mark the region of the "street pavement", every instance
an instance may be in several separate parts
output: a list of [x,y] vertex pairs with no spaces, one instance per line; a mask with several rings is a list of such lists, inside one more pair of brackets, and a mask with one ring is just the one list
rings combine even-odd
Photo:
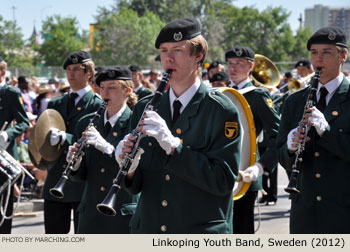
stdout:
[[[255,226],[257,234],[289,234],[289,217],[290,201],[288,198],[288,194],[284,192],[284,188],[288,185],[288,179],[285,170],[279,166],[278,171],[278,199],[277,204],[272,206],[261,205],[255,207]],[[21,203],[22,207],[17,210],[18,213],[22,211],[26,214],[35,215],[34,217],[15,217],[13,220],[12,234],[45,234],[44,228],[43,201],[41,200],[37,200],[33,202],[27,202],[29,205],[33,203],[34,207],[22,208],[25,203]],[[73,222],[71,225],[71,234],[73,234]],[[262,196],[259,192],[259,198]]]

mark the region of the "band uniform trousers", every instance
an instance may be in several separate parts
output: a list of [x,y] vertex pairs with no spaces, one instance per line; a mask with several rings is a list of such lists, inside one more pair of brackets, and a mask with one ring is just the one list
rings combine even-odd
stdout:
[[[270,94],[265,88],[257,88],[249,92],[244,93],[244,96],[250,106],[253,115],[256,132],[256,136],[259,136],[264,129],[264,136],[266,143],[266,149],[263,154],[257,153],[257,157],[256,160],[262,162],[265,166],[266,169],[271,169],[275,167],[277,163],[277,152],[275,148],[275,142],[277,135],[280,120],[279,116],[274,108]],[[252,182],[246,194],[240,199],[234,202],[233,221],[233,227],[234,233],[243,234],[245,233],[250,234],[254,233],[254,209],[255,201],[257,197],[258,191],[262,189],[262,179],[260,176],[257,180]],[[248,82],[242,89],[253,86],[253,82]],[[272,170],[268,171],[272,173]]]

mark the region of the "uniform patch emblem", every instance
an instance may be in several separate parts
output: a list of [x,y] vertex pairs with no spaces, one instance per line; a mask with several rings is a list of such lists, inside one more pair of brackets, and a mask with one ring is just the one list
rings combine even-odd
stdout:
[[22,97],[19,97],[19,100],[22,105],[23,105],[23,101]]
[[179,41],[182,40],[183,36],[181,32],[177,32],[179,33],[174,33],[173,38],[175,41]]
[[229,139],[235,139],[238,135],[239,128],[238,123],[239,122],[225,122],[225,136]]
[[267,98],[266,101],[268,105],[270,108],[274,108],[274,106],[272,100],[273,99]]

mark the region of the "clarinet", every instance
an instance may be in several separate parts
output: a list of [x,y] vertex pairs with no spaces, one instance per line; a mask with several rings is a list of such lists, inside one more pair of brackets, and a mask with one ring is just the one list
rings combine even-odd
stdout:
[[305,149],[306,140],[308,133],[310,129],[310,125],[307,125],[307,122],[304,122],[304,118],[307,110],[315,105],[316,101],[316,94],[319,81],[321,72],[321,68],[317,68],[311,85],[311,89],[307,98],[307,100],[304,109],[303,115],[301,120],[299,123],[299,127],[303,129],[304,131],[304,137],[302,142],[298,144],[296,152],[295,151],[296,157],[294,163],[292,166],[292,171],[289,183],[285,190],[288,193],[300,193],[300,190],[298,188],[298,176],[300,172],[300,167],[302,160],[303,162],[302,156]]
[[115,206],[117,195],[121,188],[124,180],[127,175],[129,170],[138,151],[140,147],[139,146],[141,139],[146,135],[136,129],[140,127],[140,122],[143,120],[144,116],[147,111],[154,111],[158,105],[165,88],[169,81],[172,71],[173,70],[169,70],[165,73],[164,73],[161,81],[157,89],[155,94],[151,100],[146,106],[138,123],[135,129],[130,133],[136,140],[134,145],[130,153],[126,153],[121,166],[117,175],[113,181],[113,184],[103,202],[97,205],[97,210],[101,213],[108,216],[115,216],[116,214]]
[[[60,199],[64,198],[64,194],[63,191],[65,184],[67,181],[69,176],[78,162],[79,162],[85,153],[84,152],[84,151],[87,146],[86,140],[82,137],[76,142],[81,145],[80,146],[71,159],[68,163],[62,175],[62,176],[54,188],[51,188],[49,191],[51,195],[55,197]],[[104,111],[105,111],[108,100],[105,100],[100,106],[96,112],[95,113],[92,120],[89,124],[85,130],[86,130],[91,127],[95,127],[97,122],[100,118]]]

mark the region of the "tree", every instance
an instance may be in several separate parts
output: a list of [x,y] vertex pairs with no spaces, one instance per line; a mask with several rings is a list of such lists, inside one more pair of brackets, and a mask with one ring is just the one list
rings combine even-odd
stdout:
[[4,20],[2,16],[0,16],[0,56],[7,62],[8,66],[23,66],[32,64],[32,60],[29,50],[24,48],[24,43],[23,36],[20,29],[14,21],[8,21]]
[[44,39],[40,51],[47,66],[61,66],[66,58],[74,51],[83,50],[84,46],[87,42],[86,36],[82,36],[81,32],[79,34],[78,22],[76,18],[66,17],[67,18],[56,15],[47,18],[43,23],[41,34]]
[[150,12],[145,13],[145,15],[141,17],[134,11],[130,9],[124,8],[117,12],[113,13],[104,11],[106,9],[100,9],[100,13],[97,16],[98,29],[94,33],[95,46],[92,52],[96,65],[125,65],[134,64],[145,65],[152,64],[156,55],[158,53],[154,46],[154,43],[157,35],[164,24],[156,15]]

